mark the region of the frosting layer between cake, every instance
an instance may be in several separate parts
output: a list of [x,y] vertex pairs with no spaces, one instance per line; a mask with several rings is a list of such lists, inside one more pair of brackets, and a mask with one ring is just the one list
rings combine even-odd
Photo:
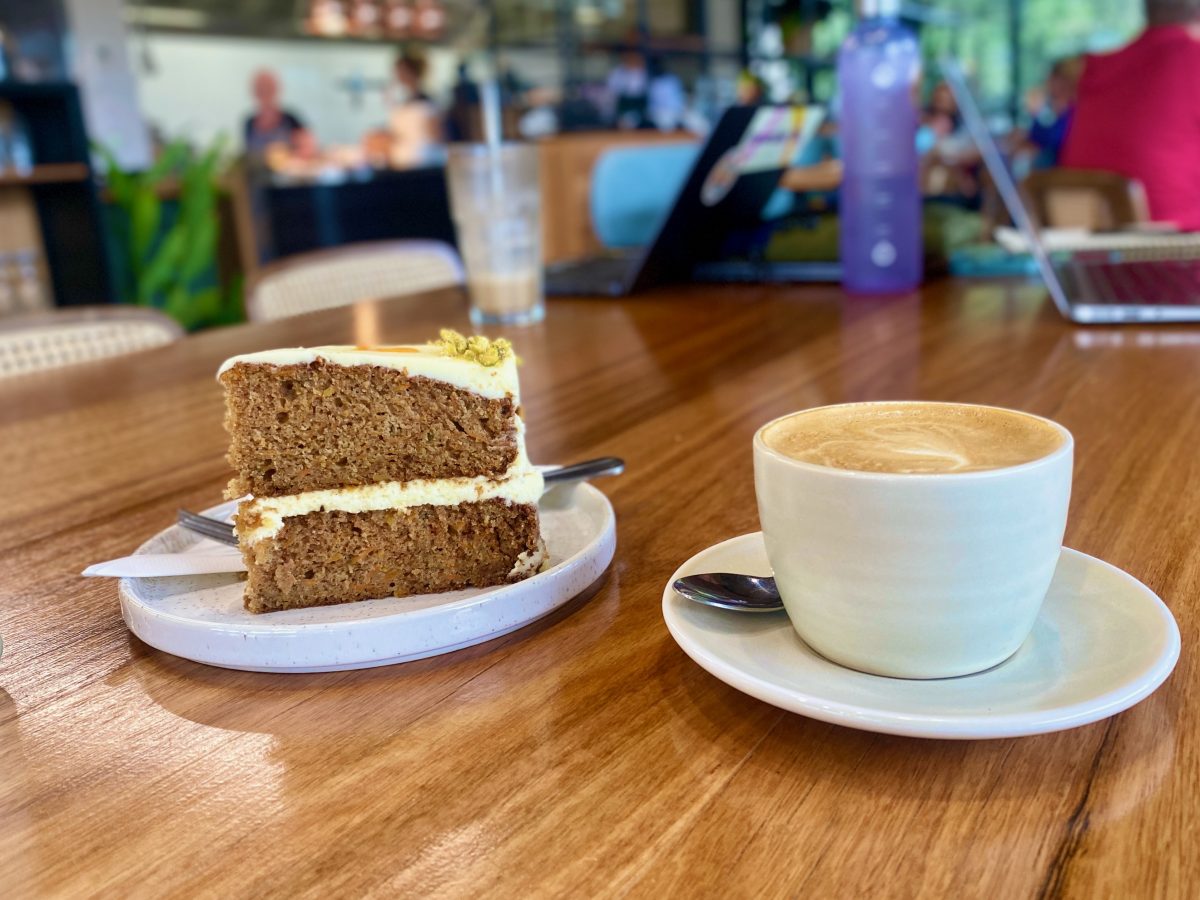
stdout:
[[412,507],[426,505],[450,506],[491,499],[502,499],[515,504],[537,504],[543,492],[544,482],[541,472],[530,467],[514,465],[503,478],[478,477],[390,482],[254,499],[244,505],[245,512],[258,520],[254,527],[239,533],[241,540],[249,545],[270,537],[281,531],[286,518],[321,511],[339,511],[353,513],[383,510],[403,511]]
[[370,365],[406,371],[411,376],[421,376],[446,383],[490,399],[501,399],[510,394],[516,402],[520,401],[516,359],[510,354],[495,365],[484,366],[472,360],[447,354],[441,346],[433,344],[362,348],[350,345],[335,345],[307,348],[290,348],[269,350],[232,357],[224,362],[218,371],[218,377],[237,363],[265,365],[304,365],[321,359],[338,366]]

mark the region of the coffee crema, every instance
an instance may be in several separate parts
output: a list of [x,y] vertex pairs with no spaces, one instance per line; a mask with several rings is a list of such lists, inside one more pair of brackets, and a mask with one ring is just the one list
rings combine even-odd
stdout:
[[905,474],[947,474],[985,471],[1021,465],[1049,455],[1064,444],[1064,435],[1052,425],[1029,415],[1001,409],[957,404],[909,402],[847,404],[803,411],[773,423],[762,433],[763,442],[772,450],[799,461],[832,468],[866,472]]

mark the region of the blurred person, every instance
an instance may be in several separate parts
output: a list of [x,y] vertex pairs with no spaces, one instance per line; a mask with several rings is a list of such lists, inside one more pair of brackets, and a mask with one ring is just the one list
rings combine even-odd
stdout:
[[451,92],[451,103],[444,120],[447,141],[460,142],[479,140],[477,123],[480,113],[480,95],[478,86],[471,80],[467,63],[461,62],[457,68],[456,79]]
[[648,71],[650,77],[647,93],[647,112],[650,123],[656,128],[662,131],[672,131],[680,126],[684,118],[688,103],[686,91],[680,78],[668,70],[663,60],[659,57],[655,57],[650,60]]
[[262,69],[253,74],[251,89],[257,110],[244,121],[244,140],[247,153],[258,158],[265,156],[267,148],[273,144],[282,144],[290,149],[294,146],[297,135],[306,131],[304,124],[294,113],[280,107],[280,86],[278,78],[272,70]]
[[390,160],[393,166],[402,167],[425,165],[437,161],[443,140],[443,129],[440,115],[432,100],[423,90],[423,82],[427,67],[425,57],[413,51],[403,51],[397,57],[394,64],[395,81],[392,107],[389,118],[389,131],[391,138]]
[[964,126],[954,95],[948,84],[943,81],[935,85],[922,115],[916,138],[917,149],[920,156],[920,177],[922,192],[925,196],[960,199],[972,206],[980,195],[978,172],[980,157],[974,143]]
[[649,83],[649,74],[645,60],[639,52],[631,50],[622,53],[619,61],[607,78],[606,86],[611,98],[612,115],[618,128],[632,129],[639,128],[646,124]]
[[1145,188],[1152,218],[1188,230],[1200,230],[1200,53],[1200,0],[1145,0],[1147,28],[1126,47],[1111,53],[1087,56],[1079,83],[1074,114],[1059,161],[1065,167],[1111,171],[1141,181]]
[[502,56],[498,56],[496,63],[496,79],[500,103],[500,121],[502,137],[510,137],[519,133],[519,124],[522,116],[529,106],[529,96],[534,87],[520,73],[512,63]]
[[1047,77],[1044,88],[1033,88],[1026,97],[1027,109],[1033,120],[1024,142],[1024,151],[1032,157],[1031,164],[1034,169],[1049,168],[1057,165],[1073,115],[1079,77],[1083,62],[1078,58],[1067,58],[1054,63]]
[[497,81],[501,92],[502,100],[505,104],[522,104],[525,93],[529,90],[530,86],[511,63],[501,56],[497,61]]
[[469,74],[469,68],[466,62],[459,62],[456,71],[456,80],[452,88],[453,101],[470,105],[479,103],[479,91],[478,87]]
[[922,124],[930,129],[935,142],[953,136],[962,129],[962,120],[952,91],[947,82],[943,81],[935,85],[931,93],[929,101],[922,116]]
[[739,105],[757,105],[764,102],[766,93],[766,86],[762,78],[748,70],[743,70],[738,76],[735,89],[735,102]]

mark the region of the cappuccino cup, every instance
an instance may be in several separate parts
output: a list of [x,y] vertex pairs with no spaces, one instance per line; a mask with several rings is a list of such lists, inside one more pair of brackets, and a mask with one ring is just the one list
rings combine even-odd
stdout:
[[863,672],[901,678],[941,678],[975,673],[997,665],[1016,652],[1031,631],[1056,569],[1065,529],[1073,468],[1073,438],[1068,430],[1049,420],[1013,410],[964,404],[906,401],[845,404],[795,412],[766,424],[756,432],[753,443],[756,496],[766,549],[786,611],[797,633],[812,649],[834,662]]

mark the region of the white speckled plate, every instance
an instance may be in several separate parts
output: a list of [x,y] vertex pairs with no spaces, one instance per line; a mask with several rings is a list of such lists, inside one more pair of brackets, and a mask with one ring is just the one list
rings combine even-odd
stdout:
[[[249,671],[282,672],[332,671],[385,665],[434,656],[493,639],[537,620],[581,593],[603,575],[615,552],[615,515],[607,498],[593,486],[583,484],[546,493],[540,507],[542,531],[548,547],[551,566],[530,579],[501,587],[397,598],[255,615],[242,609],[243,581],[238,575],[204,575],[120,580],[119,592],[123,618],[134,635],[160,650],[205,664]],[[138,553],[179,552],[199,539],[174,525],[140,546]],[[206,511],[207,516],[227,517],[236,504],[230,502]]]
[[929,738],[971,739],[1011,737],[1057,731],[1094,722],[1128,709],[1154,691],[1171,673],[1180,652],[1180,634],[1170,611],[1150,589],[1113,565],[1064,547],[1050,589],[1031,635],[1012,657],[989,670],[970,676],[932,680],[904,680],[866,674],[831,663],[804,644],[783,612],[750,615],[713,609],[682,598],[671,586],[678,577],[704,572],[770,573],[761,532],[734,538],[699,552],[670,577],[664,592],[663,611],[668,629],[685,653],[721,681],[760,700],[809,717],[862,730]]

